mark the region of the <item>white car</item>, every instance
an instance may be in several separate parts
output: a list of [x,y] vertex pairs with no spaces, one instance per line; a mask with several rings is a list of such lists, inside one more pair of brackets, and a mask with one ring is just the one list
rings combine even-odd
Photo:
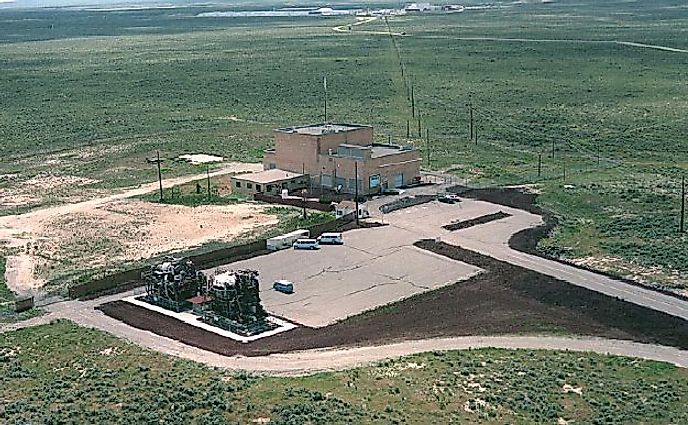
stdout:
[[344,244],[342,233],[324,233],[316,239],[319,243],[325,245],[340,245]]
[[294,242],[293,247],[295,249],[301,249],[316,250],[320,248],[319,243],[317,239],[307,239],[303,238],[305,239],[298,239]]

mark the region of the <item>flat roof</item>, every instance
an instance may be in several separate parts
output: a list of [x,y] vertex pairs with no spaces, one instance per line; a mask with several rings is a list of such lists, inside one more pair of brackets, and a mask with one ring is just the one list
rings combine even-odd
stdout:
[[358,130],[364,128],[372,128],[372,126],[352,124],[326,124],[318,124],[294,127],[288,127],[276,129],[276,131],[287,133],[294,133],[317,136],[328,134]]
[[233,179],[244,180],[261,184],[266,184],[288,180],[304,176],[304,174],[295,173],[279,169],[272,169],[254,173],[237,175],[232,177]]
[[402,152],[406,152],[411,149],[404,149],[403,147],[394,145],[385,146],[381,145],[373,145],[372,148],[372,157],[375,158],[384,156],[397,154]]
[[[371,151],[371,157],[376,158],[385,156],[398,154],[416,150],[412,147],[405,147],[400,145],[380,144],[366,145],[362,145],[340,144],[339,146],[354,150],[360,150]],[[333,155],[337,155],[337,152],[333,152]]]

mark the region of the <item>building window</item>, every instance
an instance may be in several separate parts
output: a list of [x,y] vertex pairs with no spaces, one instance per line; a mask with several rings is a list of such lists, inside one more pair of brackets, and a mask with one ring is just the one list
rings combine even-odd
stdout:
[[273,188],[273,186],[271,185],[267,185],[266,187],[266,191],[268,192],[272,192]]
[[247,183],[246,186],[248,189],[252,189],[253,186],[252,183]]
[[241,188],[241,182],[237,181],[236,180],[235,185],[237,188]]
[[261,186],[260,184],[256,184],[256,190],[257,192],[261,192],[262,190]]
[[274,163],[269,163],[268,165],[268,169],[274,169],[276,168],[276,164]]

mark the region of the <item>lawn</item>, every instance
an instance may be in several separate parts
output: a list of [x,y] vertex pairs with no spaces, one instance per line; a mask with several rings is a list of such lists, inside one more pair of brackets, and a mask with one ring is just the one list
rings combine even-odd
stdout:
[[[542,193],[540,203],[560,217],[563,226],[542,244],[547,251],[652,284],[685,291],[688,278],[688,236],[678,234],[680,177],[688,168],[685,134],[688,112],[688,53],[618,44],[616,40],[687,50],[688,11],[679,0],[645,2],[566,0],[548,4],[528,3],[449,14],[407,15],[353,27],[352,33],[335,33],[332,27],[353,22],[346,18],[197,18],[207,7],[111,13],[68,10],[0,11],[0,103],[0,152],[6,160],[0,166],[0,189],[7,200],[0,205],[0,215],[86,198],[157,178],[156,171],[146,160],[161,151],[166,176],[196,173],[205,169],[168,160],[181,154],[201,152],[220,155],[231,160],[259,161],[275,127],[322,120],[322,77],[327,76],[331,119],[374,124],[378,139],[414,144],[424,150],[427,168],[451,172],[474,185],[530,185]],[[469,141],[469,101],[473,106],[478,142]],[[393,38],[364,31],[389,29],[407,36]],[[421,121],[420,138],[417,129],[418,114]],[[406,138],[407,120],[412,133]],[[414,112],[409,88],[413,87]],[[538,154],[543,161],[538,174]]]
[[484,349],[458,352],[437,352],[390,360],[375,365],[343,371],[290,378],[263,377],[208,368],[195,363],[148,351],[98,331],[79,327],[66,320],[5,334],[0,338],[0,419],[7,424],[34,423],[134,423],[203,424],[248,423],[266,418],[277,424],[390,423],[556,423],[559,418],[578,423],[685,423],[688,419],[688,373],[669,364],[619,357],[552,351]]

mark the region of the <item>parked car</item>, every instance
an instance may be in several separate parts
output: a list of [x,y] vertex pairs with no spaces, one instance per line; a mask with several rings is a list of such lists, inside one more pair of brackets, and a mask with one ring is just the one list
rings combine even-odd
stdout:
[[342,233],[324,233],[317,238],[319,244],[328,245],[341,245],[344,243]]
[[453,204],[461,201],[458,195],[451,193],[441,193],[437,195],[437,200],[444,203]]
[[400,195],[406,192],[404,191],[406,190],[394,188],[389,188],[387,189],[383,189],[382,192],[383,194],[388,195]]
[[294,287],[293,282],[286,280],[278,280],[273,283],[273,289],[279,292],[281,292],[287,294],[292,294],[294,291]]
[[303,249],[316,250],[320,248],[319,243],[317,239],[307,239],[303,238],[301,239],[297,239],[293,246],[294,249]]

